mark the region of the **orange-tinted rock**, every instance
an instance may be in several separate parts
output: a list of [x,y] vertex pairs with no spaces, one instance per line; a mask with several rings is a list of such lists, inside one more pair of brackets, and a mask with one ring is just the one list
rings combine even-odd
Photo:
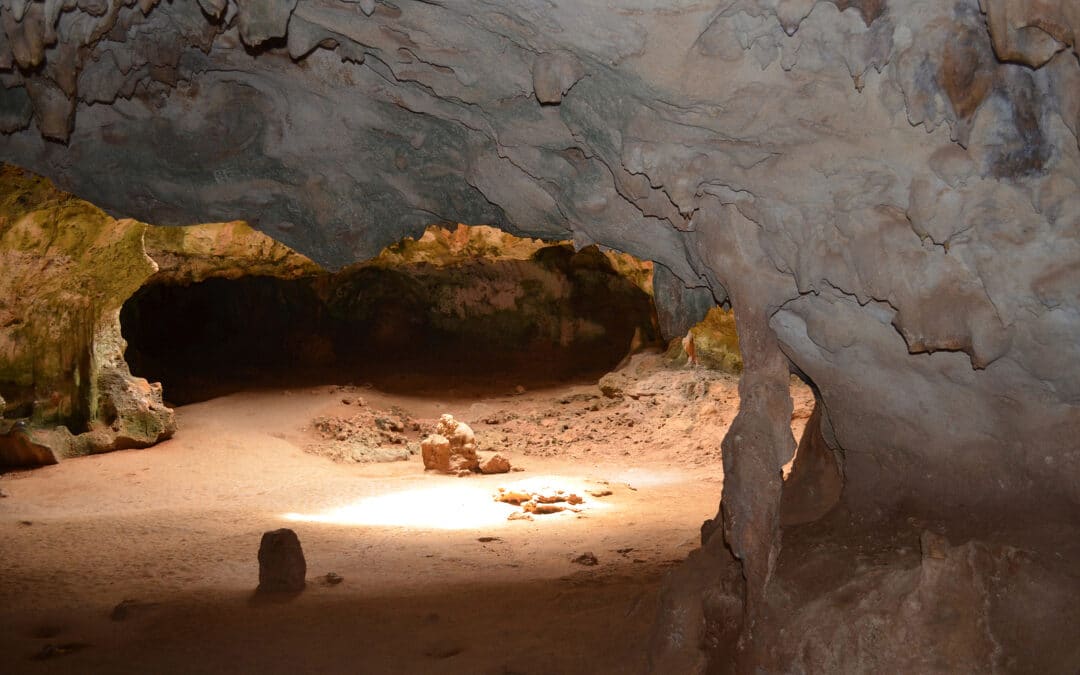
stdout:
[[479,468],[482,474],[497,474],[510,472],[511,466],[510,462],[500,454],[496,453],[479,464]]
[[435,432],[424,439],[421,443],[422,458],[426,469],[439,471],[445,473],[460,474],[479,470],[479,460],[477,456],[474,432],[466,423],[456,421],[450,414],[444,414],[435,428]]

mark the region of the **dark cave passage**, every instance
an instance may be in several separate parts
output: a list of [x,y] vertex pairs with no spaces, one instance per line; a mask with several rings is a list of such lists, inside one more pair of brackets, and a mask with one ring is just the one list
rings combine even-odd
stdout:
[[128,347],[125,355],[134,374],[165,384],[165,394],[172,403],[184,404],[251,387],[268,386],[276,382],[294,384],[310,380],[327,356],[311,338],[328,334],[322,308],[310,279],[284,280],[268,277],[246,277],[238,279],[210,279],[189,285],[151,284],[140,289],[121,309],[121,325]]
[[389,391],[479,393],[594,379],[615,367],[631,350],[658,342],[655,314],[651,296],[593,246],[576,252],[568,245],[542,246],[526,259],[473,256],[447,263],[372,261],[331,274],[291,280],[262,276],[210,279],[186,285],[150,282],[125,303],[120,318],[127,345],[126,357],[134,374],[163,383],[167,401],[179,405],[251,388],[339,383],[373,384]]

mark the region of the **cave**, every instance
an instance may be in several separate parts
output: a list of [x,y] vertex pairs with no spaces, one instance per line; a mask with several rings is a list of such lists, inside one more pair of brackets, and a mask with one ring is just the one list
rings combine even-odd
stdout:
[[1077,673],[1080,668],[1080,127],[1080,15],[1074,0],[739,0],[734,2],[321,0],[86,1],[0,1],[0,570],[0,670],[5,672],[738,673]]
[[[447,388],[445,383],[479,392],[531,388],[573,381],[595,381],[629,356],[632,350],[661,344],[651,295],[651,265],[591,245],[576,252],[571,244],[523,240],[489,228],[458,225],[454,231],[434,226],[427,237],[398,244],[374,259],[339,271],[294,279],[265,276],[212,277],[195,282],[155,276],[124,303],[119,317],[126,344],[125,358],[135,375],[162,384],[167,402],[185,404],[244,389],[352,382],[375,384],[385,390],[427,391]],[[442,250],[455,236],[472,244],[471,252]],[[639,277],[638,283],[615,267],[623,266]]]

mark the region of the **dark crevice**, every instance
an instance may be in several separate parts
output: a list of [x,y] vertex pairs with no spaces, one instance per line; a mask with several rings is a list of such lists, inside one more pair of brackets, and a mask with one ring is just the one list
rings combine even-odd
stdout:
[[338,383],[373,384],[387,390],[436,391],[452,388],[476,392],[513,390],[518,384],[530,388],[571,381],[594,380],[621,362],[633,345],[652,344],[658,339],[653,301],[642,289],[613,269],[604,254],[593,246],[576,253],[567,244],[542,248],[529,260],[471,260],[445,267],[424,264],[360,266],[322,277],[293,280],[259,277],[208,280],[188,285],[152,284],[141,289],[124,306],[121,317],[129,364],[135,374],[163,384],[167,401],[180,405],[250,388]]

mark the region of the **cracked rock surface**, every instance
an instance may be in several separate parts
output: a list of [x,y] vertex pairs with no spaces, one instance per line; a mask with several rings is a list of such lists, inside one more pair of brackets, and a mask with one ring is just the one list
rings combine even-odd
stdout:
[[[388,244],[438,221],[494,224],[525,235],[607,245],[658,263],[682,285],[658,298],[700,297],[701,288],[749,318],[739,336],[780,352],[818,388],[829,443],[843,459],[844,504],[865,513],[888,513],[898,507],[939,514],[1076,513],[1080,502],[1080,215],[1080,10],[1073,0],[729,0],[716,4],[678,0],[484,1],[201,0],[197,3],[114,0],[87,2],[1,0],[0,10],[0,147],[4,159],[36,170],[116,214],[167,224],[243,219],[330,269],[371,257]],[[730,507],[774,523],[776,504],[746,486]],[[736,462],[772,470],[793,445],[785,436],[778,447],[751,448]],[[751,557],[775,556],[772,531],[742,549]],[[751,427],[762,439],[782,436],[762,413]],[[771,561],[756,560],[757,578],[767,579]]]

